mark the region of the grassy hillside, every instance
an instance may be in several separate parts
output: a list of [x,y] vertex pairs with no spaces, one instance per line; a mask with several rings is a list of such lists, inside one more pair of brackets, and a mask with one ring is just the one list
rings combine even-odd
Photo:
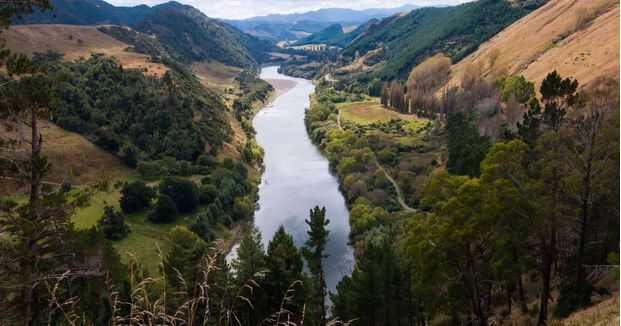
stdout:
[[24,25],[12,26],[5,34],[7,46],[12,52],[23,53],[31,56],[37,53],[45,54],[49,51],[62,55],[61,61],[73,61],[81,57],[88,58],[93,53],[102,53],[109,56],[113,56],[126,68],[134,68],[145,69],[147,74],[160,76],[170,69],[161,63],[153,62],[150,55],[128,50],[132,45],[117,39],[100,31],[97,26],[84,26],[53,24],[44,25]]
[[540,83],[549,71],[556,69],[562,76],[571,76],[579,80],[584,86],[601,75],[619,79],[619,2],[614,0],[576,1],[553,0],[510,26],[484,44],[476,51],[454,66],[454,73],[450,84],[457,84],[463,70],[470,62],[484,67],[483,73],[486,75],[492,73],[488,63],[491,54],[497,57],[495,65],[497,69],[505,71],[510,74],[521,74],[533,82]]
[[208,17],[200,11],[190,6],[181,4],[173,1],[151,7],[143,5],[134,7],[115,7],[104,1],[98,0],[55,0],[51,2],[53,10],[44,14],[37,14],[19,21],[20,24],[50,24],[95,25],[109,24],[127,26],[139,31],[153,36],[165,47],[167,51],[186,62],[215,60],[231,65],[248,68],[254,67],[259,63],[269,59],[267,53],[273,51],[273,46],[268,42],[242,32],[236,28],[222,23]]
[[451,58],[455,62],[459,61],[477,49],[480,44],[529,12],[529,7],[514,5],[502,0],[481,0],[453,7],[441,8],[424,8],[415,10],[408,14],[395,15],[385,19],[371,27],[343,51],[344,55],[353,59],[357,54],[362,55],[379,48],[386,49],[385,59],[384,63],[375,74],[384,79],[393,79],[397,77],[403,77],[409,70],[427,57],[439,52],[443,53]]

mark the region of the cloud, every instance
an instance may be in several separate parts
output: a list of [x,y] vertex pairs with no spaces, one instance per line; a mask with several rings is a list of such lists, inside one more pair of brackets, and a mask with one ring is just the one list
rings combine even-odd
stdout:
[[[384,0],[367,0],[347,1],[325,0],[176,0],[178,1],[196,7],[210,17],[233,19],[240,19],[270,14],[274,13],[285,14],[299,12],[303,12],[325,8],[345,8],[356,9],[379,8],[397,7],[407,4],[414,4],[419,6],[450,5],[465,2],[464,0],[395,0],[388,2]],[[140,1],[130,0],[109,0],[110,3],[121,6],[132,6],[140,4],[155,5],[160,3],[167,2],[167,0],[144,0]]]

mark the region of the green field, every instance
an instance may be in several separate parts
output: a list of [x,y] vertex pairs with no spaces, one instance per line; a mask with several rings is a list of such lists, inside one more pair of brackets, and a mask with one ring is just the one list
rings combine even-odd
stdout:
[[371,101],[351,103],[342,103],[338,106],[340,109],[342,119],[354,122],[359,124],[368,125],[377,122],[385,122],[391,119],[401,119],[408,122],[407,128],[415,131],[425,126],[430,120],[424,118],[420,118],[414,115],[408,114],[403,114],[382,107],[376,99]]
[[[133,254],[146,269],[152,272],[157,271],[157,265],[160,261],[158,245],[164,256],[168,251],[171,244],[167,236],[170,229],[178,225],[183,225],[189,227],[198,214],[202,213],[208,206],[204,205],[198,208],[197,212],[188,214],[180,214],[176,222],[165,224],[155,224],[147,220],[148,211],[141,212],[130,214],[126,214],[126,223],[129,227],[131,231],[126,238],[113,242],[115,247],[121,256],[123,262],[128,262],[131,257],[129,253]],[[81,209],[76,213],[72,219],[77,229],[88,229],[96,225],[103,213],[105,204],[113,206],[116,210],[120,210],[119,201],[121,196],[120,191],[111,187],[110,191],[99,192],[93,197],[89,206]],[[214,231],[217,238],[228,240],[232,238],[232,231],[224,226],[219,224]],[[150,182],[149,185],[153,186],[158,182]],[[195,175],[192,179],[196,179]]]

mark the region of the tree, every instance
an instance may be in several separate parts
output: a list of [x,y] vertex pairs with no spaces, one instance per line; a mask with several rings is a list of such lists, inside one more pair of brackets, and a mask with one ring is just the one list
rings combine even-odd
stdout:
[[381,95],[382,89],[382,82],[379,78],[375,78],[369,83],[368,90],[368,95],[374,97],[378,97]]
[[380,99],[381,106],[385,108],[389,107],[389,91],[387,86],[383,84],[381,88]]
[[506,103],[513,94],[519,103],[524,104],[528,103],[528,101],[535,97],[535,92],[534,83],[527,81],[523,76],[519,75],[514,75],[510,76],[504,77],[497,79],[495,84],[499,86],[501,98]]
[[245,196],[243,197],[236,197],[232,208],[232,212],[234,220],[238,221],[239,220],[250,218],[254,212],[255,206],[249,196]]
[[195,221],[191,225],[189,229],[202,239],[207,242],[211,242],[215,237],[212,229],[217,221],[217,217],[214,216],[211,210],[208,209],[205,213],[199,214]]
[[543,118],[543,122],[551,131],[558,131],[564,120],[568,108],[572,106],[578,98],[576,91],[578,86],[578,82],[569,78],[562,79],[562,78],[555,70],[546,76],[540,87],[540,92],[542,96],[542,101],[544,105]]
[[157,223],[166,223],[173,222],[177,217],[177,210],[176,206],[174,202],[168,195],[164,194],[160,194],[158,197],[157,202],[155,209],[152,213],[148,215],[148,219],[152,222]]
[[395,234],[385,227],[372,228],[360,245],[364,252],[357,261],[351,276],[344,276],[338,284],[336,293],[330,295],[334,305],[332,314],[342,320],[357,320],[352,324],[361,325],[414,325],[420,315],[415,298],[411,294],[410,274],[392,246]]
[[398,112],[407,113],[408,110],[405,100],[402,86],[395,79],[390,86],[390,107]]
[[98,221],[98,226],[101,231],[108,239],[115,240],[119,240],[125,237],[129,232],[129,227],[125,223],[125,216],[120,212],[115,212],[113,207],[105,204],[104,208],[104,212],[102,216]]
[[153,199],[156,197],[156,193],[154,189],[146,185],[146,183],[140,180],[138,180],[133,182],[124,184],[121,193],[121,197],[119,201],[121,209],[126,213],[133,213],[150,207]]
[[186,286],[188,290],[194,289],[194,284],[198,282],[200,276],[199,269],[201,265],[202,257],[206,248],[206,243],[184,226],[176,226],[170,230],[168,235],[172,246],[164,261],[164,269],[169,283],[178,290],[183,290],[182,285]]
[[[604,130],[607,126],[607,121],[613,117],[615,112],[619,107],[619,82],[599,80],[594,90],[587,96],[585,105],[581,109],[580,114],[573,122],[574,137],[572,137],[570,146],[572,150],[566,161],[572,170],[569,184],[570,190],[579,201],[580,205],[578,236],[578,249],[576,255],[575,277],[573,287],[573,293],[579,293],[584,292],[585,274],[583,266],[585,252],[585,248],[592,216],[593,203],[601,194],[607,188],[616,186],[611,181],[615,176],[607,173],[606,165],[614,162],[608,159],[618,151],[618,137],[605,137]],[[602,184],[609,184],[604,188]]]
[[207,205],[213,203],[214,201],[217,197],[219,192],[216,186],[212,184],[204,184],[199,186],[198,191],[199,203],[202,204]]
[[140,154],[139,149],[132,145],[133,144],[129,144],[125,143],[120,149],[118,154],[122,162],[126,164],[128,166],[136,169]]
[[[246,284],[251,280],[258,283],[261,283],[264,273],[267,269],[266,264],[266,258],[259,229],[255,226],[251,225],[242,238],[237,249],[237,257],[232,264],[235,275],[235,279],[238,286],[242,286]],[[257,311],[261,307],[249,308],[244,308],[246,323],[248,325],[256,325],[256,322],[263,311]],[[260,298],[259,288],[253,288],[250,292],[250,296],[254,301]]]
[[[7,72],[12,79],[2,85],[4,105],[0,106],[0,118],[5,126],[24,128],[28,132],[28,136],[21,135],[19,140],[29,145],[24,152],[11,146],[17,139],[0,140],[0,172],[29,187],[27,203],[20,204],[4,199],[0,208],[0,231],[3,235],[0,240],[0,267],[0,309],[2,314],[0,323],[32,325],[56,322],[58,317],[50,303],[50,294],[45,285],[67,279],[84,280],[102,275],[101,259],[92,260],[77,252],[80,245],[70,240],[75,233],[70,218],[77,208],[85,206],[95,189],[90,187],[83,189],[71,189],[70,185],[54,186],[44,184],[42,180],[50,170],[50,164],[42,153],[44,142],[39,127],[39,120],[50,119],[56,108],[56,96],[51,90],[54,82],[44,69],[23,55],[12,55],[7,62]],[[32,11],[37,5],[46,1],[34,1],[29,3],[21,2],[10,3],[0,9],[2,24],[8,25],[13,15]],[[59,303],[69,299],[69,295],[62,290],[55,298]]]
[[329,232],[327,228],[330,220],[325,217],[326,212],[325,207],[320,208],[316,205],[310,212],[310,219],[305,221],[310,230],[307,233],[309,237],[305,245],[302,249],[302,253],[306,260],[313,279],[313,289],[316,291],[313,297],[315,304],[319,311],[310,311],[320,315],[311,319],[320,321],[319,324],[323,326],[326,322],[325,298],[327,294],[325,276],[323,266],[323,260],[329,256],[325,253]]
[[159,185],[160,193],[168,196],[175,204],[179,212],[185,212],[189,213],[193,212],[197,209],[199,201],[197,185],[192,180],[176,177],[166,177]]
[[447,145],[448,149],[448,159],[446,165],[447,170],[453,174],[461,175],[478,176],[480,172],[479,165],[484,158],[491,145],[486,137],[480,137],[475,127],[460,113],[453,113],[448,115],[446,127],[448,135]]
[[[302,281],[304,277],[303,272],[303,262],[302,257],[299,251],[295,246],[292,236],[287,233],[282,225],[280,226],[269,243],[267,251],[266,266],[269,270],[264,281],[265,285],[264,288],[268,297],[267,307],[269,311],[278,311],[282,300],[290,286],[297,282]],[[297,297],[286,309],[296,314],[301,312],[301,298]]]
[[408,100],[413,110],[424,112],[430,115],[435,109],[435,99],[434,94],[437,89],[446,82],[450,75],[451,59],[439,53],[434,56],[427,59],[412,69],[409,75],[406,83]]

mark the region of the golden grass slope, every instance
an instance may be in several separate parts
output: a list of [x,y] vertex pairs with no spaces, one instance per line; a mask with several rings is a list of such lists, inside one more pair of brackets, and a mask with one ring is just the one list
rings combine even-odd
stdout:
[[7,46],[12,52],[23,53],[29,55],[51,51],[63,54],[63,60],[71,61],[81,57],[88,58],[93,53],[103,53],[107,55],[116,57],[124,68],[135,68],[146,69],[147,74],[160,76],[168,70],[164,65],[151,62],[148,55],[127,51],[130,46],[98,30],[98,26],[84,26],[53,24],[44,24],[40,25],[26,25],[10,26],[5,35]]
[[[61,129],[51,122],[41,121],[40,131],[43,137],[43,155],[47,156],[48,160],[52,165],[51,170],[44,180],[49,182],[58,183],[67,182],[76,185],[85,185],[108,180],[107,181],[131,178],[138,176],[135,171],[121,163],[117,157],[98,147],[81,135]],[[14,139],[20,139],[19,134],[16,130],[9,132],[0,127],[0,136],[9,136]],[[23,142],[19,150],[27,151],[29,145]]]
[[473,62],[483,67],[483,74],[489,76],[492,72],[489,62],[490,57],[497,56],[494,66],[496,70],[503,70],[509,74],[520,74],[539,84],[551,70],[556,69],[563,77],[570,76],[577,79],[583,87],[601,75],[619,79],[619,0],[552,0],[545,5],[514,23],[485,43],[475,52],[453,67],[453,76],[449,84],[454,85],[458,84],[465,67]]

